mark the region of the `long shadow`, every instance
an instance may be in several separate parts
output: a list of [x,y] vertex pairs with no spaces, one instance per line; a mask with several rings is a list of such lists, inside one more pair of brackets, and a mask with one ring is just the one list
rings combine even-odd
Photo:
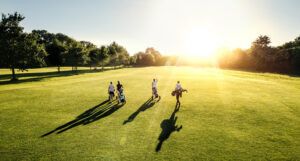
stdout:
[[123,124],[124,125],[129,122],[132,122],[139,113],[145,111],[150,108],[155,104],[155,101],[150,97],[144,104],[139,107],[137,111],[130,115],[127,120],[124,121]]
[[108,100],[101,102],[100,104],[93,107],[76,117],[75,119],[65,124],[60,126],[49,132],[42,135],[41,137],[44,137],[56,132],[56,134],[59,134],[77,126],[82,125],[86,125],[105,117],[110,115],[116,111],[123,106],[123,104],[111,103],[110,104]]
[[175,116],[176,112],[178,112],[180,107],[181,106],[176,104],[175,108],[170,118],[162,121],[161,124],[162,131],[159,137],[158,138],[159,142],[156,147],[156,152],[160,151],[161,148],[164,141],[168,139],[171,134],[172,133],[176,131],[179,132],[182,128],[182,124],[179,128],[176,124],[177,118],[177,116]]
[[[19,78],[33,77],[34,78],[23,79],[15,81],[9,81],[11,80],[5,81],[1,81],[1,80],[5,79],[9,79],[11,78],[11,74],[7,74],[1,75],[0,76],[0,85],[9,84],[16,84],[26,82],[30,82],[39,81],[46,78],[59,77],[71,76],[76,75],[87,73],[91,73],[100,72],[111,70],[118,70],[116,69],[112,69],[108,68],[110,69],[103,69],[105,70],[100,69],[94,70],[87,70],[67,71],[55,72],[57,71],[51,72],[33,73],[20,73],[16,74],[16,77]],[[119,68],[117,69],[121,69],[123,68]]]

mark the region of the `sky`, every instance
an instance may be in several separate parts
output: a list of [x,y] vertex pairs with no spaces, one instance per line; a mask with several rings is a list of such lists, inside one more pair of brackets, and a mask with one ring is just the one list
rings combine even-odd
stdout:
[[0,12],[5,14],[17,11],[26,17],[21,24],[24,27],[26,32],[30,32],[34,29],[44,29],[52,33],[63,33],[79,41],[81,40],[90,41],[98,46],[103,45],[107,45],[114,41],[126,48],[131,55],[144,50],[148,47],[153,47],[164,55],[176,55],[180,54],[193,55],[203,55],[211,53],[221,47],[227,47],[231,49],[238,48],[246,49],[250,47],[251,43],[260,35],[268,35],[271,39],[271,46],[276,46],[295,39],[300,33],[300,0],[84,0],[0,0]]

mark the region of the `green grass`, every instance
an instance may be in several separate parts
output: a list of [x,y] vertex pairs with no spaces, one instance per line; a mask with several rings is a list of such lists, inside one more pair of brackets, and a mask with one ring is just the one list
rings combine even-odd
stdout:
[[[145,160],[300,160],[300,78],[276,74],[243,72],[239,71],[194,68],[186,67],[149,67],[147,68],[132,68],[95,72],[81,71],[77,73],[69,72],[54,75],[55,68],[48,68],[28,70],[37,74],[22,75],[21,83],[8,83],[6,74],[10,74],[9,69],[0,69],[0,160]],[[119,79],[124,86],[127,103],[123,106],[119,106],[115,103],[99,105],[107,99],[107,89],[110,81],[116,82]],[[181,81],[182,86],[188,90],[181,99],[182,104],[178,112],[174,111],[176,100],[170,93],[174,89],[177,80]],[[159,102],[147,102],[151,95],[151,82],[154,77],[158,78],[158,91],[162,97]],[[156,152],[160,138],[163,142],[160,150]],[[175,127],[183,127],[176,132]],[[49,72],[46,74],[38,73]]]

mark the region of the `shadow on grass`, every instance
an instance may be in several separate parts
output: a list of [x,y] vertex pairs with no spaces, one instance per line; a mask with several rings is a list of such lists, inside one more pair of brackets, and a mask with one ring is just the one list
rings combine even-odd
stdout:
[[176,112],[178,112],[180,107],[180,103],[179,105],[176,104],[175,108],[170,118],[162,121],[160,127],[161,125],[162,131],[159,137],[158,138],[159,142],[156,147],[156,152],[160,151],[161,148],[164,141],[168,139],[171,134],[172,133],[176,131],[179,132],[182,128],[182,124],[179,128],[176,124],[177,118],[177,116],[175,116]]
[[[91,73],[100,72],[111,70],[117,70],[115,69],[107,69],[101,70],[103,69],[98,69],[96,70],[88,70],[66,71],[56,72],[58,71],[51,72],[33,73],[20,73],[16,74],[17,79],[18,78],[35,77],[33,78],[23,79],[15,81],[7,80],[9,81],[1,81],[2,80],[7,79],[11,79],[11,74],[0,75],[0,80],[0,85],[11,84],[16,84],[26,82],[30,82],[39,81],[46,78],[59,77],[71,76],[76,75],[87,73]],[[121,68],[116,68],[119,69],[123,69]]]
[[82,125],[86,125],[105,117],[110,115],[116,111],[124,105],[125,104],[109,103],[109,101],[107,100],[105,101],[104,101],[100,104],[86,111],[78,116],[73,120],[65,124],[60,126],[53,130],[41,136],[42,137],[44,137],[56,132],[56,134],[59,134],[77,126]]
[[[124,121],[123,124],[124,125],[129,122],[132,122],[139,113],[145,111],[153,106],[154,106],[155,102],[152,98],[151,96],[144,104],[139,107],[137,111],[130,115],[127,120]],[[160,99],[157,101],[156,101],[157,103]]]

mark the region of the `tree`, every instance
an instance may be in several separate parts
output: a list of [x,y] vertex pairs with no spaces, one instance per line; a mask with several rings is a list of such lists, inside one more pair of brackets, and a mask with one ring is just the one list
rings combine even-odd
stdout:
[[56,34],[49,33],[45,30],[32,30],[32,34],[36,35],[38,39],[38,43],[43,44],[47,47],[47,46],[52,44],[56,40],[55,35]]
[[265,35],[260,35],[252,44],[252,46],[257,47],[262,47],[263,48],[268,47],[268,46],[271,42],[269,37]]
[[119,45],[115,42],[111,43],[108,47],[110,57],[110,61],[109,61],[111,65],[115,66],[114,67],[114,69],[116,65],[128,64],[129,60],[129,53],[127,51],[123,46]]
[[153,65],[155,62],[155,57],[153,55],[149,54],[145,54],[145,55],[142,60],[144,65],[149,66]]
[[95,70],[97,65],[98,65],[99,61],[98,57],[100,53],[100,49],[97,48],[92,50],[89,52],[89,59],[88,63],[90,66],[90,70],[92,66],[95,66]]
[[59,73],[60,71],[60,66],[62,66],[64,62],[63,58],[65,53],[67,50],[65,46],[57,40],[55,38],[54,43],[49,44],[46,49],[49,55],[48,58],[51,64],[55,65],[55,67],[56,65]]
[[151,48],[147,48],[145,52],[146,54],[150,54],[153,55],[154,59],[154,62],[156,62],[152,65],[159,65],[159,58],[160,60],[162,56],[160,52],[155,50],[153,47],[149,47]]
[[1,66],[9,67],[12,72],[12,80],[17,80],[15,73],[15,69],[17,68],[22,71],[33,65],[35,63],[42,66],[44,62],[44,57],[47,56],[43,46],[37,43],[38,40],[37,37],[32,34],[23,33],[23,27],[19,26],[19,24],[25,17],[16,12],[13,14],[8,14],[8,16],[2,14],[2,18],[0,22],[0,57],[2,65]]
[[69,37],[68,36],[61,33],[57,33],[56,35],[55,33],[55,38],[61,42],[62,44],[66,45],[70,45],[75,44],[73,43],[77,41]]
[[126,49],[121,46],[121,50],[118,57],[118,65],[124,65],[125,66],[129,64],[129,60],[130,56]]
[[135,57],[136,55],[136,65],[141,66],[143,66],[144,65],[143,58],[145,55],[145,53],[143,52],[139,52],[134,55]]
[[81,44],[85,49],[88,54],[87,63],[90,67],[90,69],[91,71],[91,67],[94,66],[95,66],[95,70],[97,68],[96,66],[98,65],[97,56],[99,53],[98,49],[99,50],[93,43],[86,41],[80,41]]
[[116,64],[117,66],[118,60],[118,58],[119,54],[118,56],[119,50],[120,52],[119,45],[115,42],[111,43],[108,47],[108,49],[110,57],[110,61],[109,61],[111,65],[113,65],[115,69]]
[[98,56],[98,60],[100,61],[102,68],[102,70],[104,70],[104,66],[107,62],[109,57],[109,49],[107,47],[103,46],[100,47],[100,52]]
[[166,57],[163,58],[159,51],[157,51],[153,48],[151,47],[146,49],[145,52],[139,52],[130,57],[128,64],[129,63],[133,65],[145,66],[158,65],[164,65],[166,62],[168,58]]
[[[25,68],[38,67],[42,67],[46,66],[45,57],[46,59],[47,53],[43,44],[39,44],[38,42],[38,38],[34,34],[30,33],[29,34],[25,33],[23,34],[25,38],[23,42],[22,43],[22,47],[21,45],[22,52],[21,52],[24,57],[23,60],[23,65],[25,65],[24,70]],[[25,63],[26,61],[26,65]]]
[[288,64],[292,70],[299,73],[300,71],[300,36],[298,36],[298,37],[293,40],[295,41],[291,41],[284,44],[283,45],[278,47],[281,51],[282,55],[286,61],[287,63],[284,64]]
[[278,46],[278,49],[288,49],[300,47],[300,36],[299,36],[296,38],[294,39],[296,40],[288,42],[283,44],[284,45]]
[[88,54],[88,53],[82,45],[82,44],[74,40],[70,39],[71,40],[72,40],[70,43],[68,39],[67,43],[69,44],[68,51],[65,55],[66,55],[65,60],[66,58],[66,64],[72,66],[72,71],[74,66],[76,71],[79,65],[83,65],[87,63],[89,59]]
[[271,47],[269,46],[270,42],[271,42],[269,37],[260,35],[253,43],[252,41],[252,45],[250,49],[251,53],[251,55],[253,58],[253,66],[255,70],[262,70],[266,69],[271,62],[273,62],[274,55],[276,51]]
[[80,42],[86,49],[90,51],[91,50],[95,49],[96,47],[97,46],[92,43],[88,41],[80,41]]
[[130,65],[136,65],[137,57],[138,56],[134,55],[130,57]]

